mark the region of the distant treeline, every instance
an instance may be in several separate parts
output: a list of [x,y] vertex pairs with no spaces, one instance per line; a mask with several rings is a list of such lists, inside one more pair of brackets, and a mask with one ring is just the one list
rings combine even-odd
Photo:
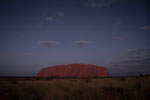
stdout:
[[69,78],[67,79],[73,78],[78,79],[91,78],[124,78],[137,77],[149,77],[150,75],[142,75],[142,74],[138,76],[118,76],[104,77],[96,77],[98,76],[92,77],[55,77],[51,76],[45,77],[38,77],[30,76],[32,77],[28,76],[0,76],[0,78],[7,78],[5,79],[9,78],[7,79],[12,78],[21,78],[34,79],[50,79],[54,78],[58,79],[62,78],[61,79],[63,78],[65,79]]

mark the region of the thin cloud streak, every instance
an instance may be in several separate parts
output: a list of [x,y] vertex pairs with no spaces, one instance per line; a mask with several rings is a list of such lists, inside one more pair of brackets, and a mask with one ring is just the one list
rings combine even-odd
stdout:
[[58,45],[58,43],[54,41],[39,41],[39,43],[38,44],[42,46],[54,46]]
[[92,41],[86,40],[77,40],[79,41],[74,41],[73,43],[78,46],[80,46],[92,43]]
[[118,1],[120,0],[87,0],[87,1],[85,5],[85,6],[90,7],[95,7],[100,8],[109,6],[117,2]]
[[46,19],[46,21],[51,22],[55,21],[55,18],[50,16],[47,16]]
[[122,24],[122,20],[120,18],[118,19],[117,20],[115,24],[116,25],[121,25]]
[[150,67],[150,49],[146,48],[140,48],[138,49],[129,49],[125,55],[126,55],[126,58],[125,59],[120,61],[112,62],[112,69],[120,70],[121,72],[121,73],[117,71],[116,73],[119,73],[119,75],[126,75],[127,73],[131,75],[136,75],[145,74],[149,74],[150,70],[149,65]]
[[119,41],[124,40],[127,38],[121,36],[117,36],[112,38],[114,39],[112,40],[121,40]]
[[142,66],[140,67],[146,66],[146,67],[150,66],[150,49],[142,48],[138,48],[140,49],[129,49],[126,55],[127,55],[127,59],[124,60],[117,63],[117,62],[114,64],[123,65],[128,65],[125,67],[127,67],[131,66],[129,67],[136,66]]
[[139,29],[143,30],[150,30],[150,26],[144,26]]
[[58,11],[58,16],[64,17],[64,13],[60,11],[59,13]]

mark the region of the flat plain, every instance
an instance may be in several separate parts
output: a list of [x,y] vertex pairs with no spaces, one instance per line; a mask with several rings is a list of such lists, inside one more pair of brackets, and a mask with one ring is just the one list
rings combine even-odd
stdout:
[[137,77],[118,77],[98,78],[50,78],[52,77],[46,78],[25,77],[1,77],[0,80],[0,99],[3,100],[150,100],[150,76],[139,76]]

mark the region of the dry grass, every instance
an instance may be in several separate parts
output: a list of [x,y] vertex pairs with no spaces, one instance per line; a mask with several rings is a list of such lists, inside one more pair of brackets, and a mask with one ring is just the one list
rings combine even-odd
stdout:
[[28,79],[10,79],[0,79],[0,99],[3,100],[149,100],[150,96],[150,77],[131,77],[127,78],[96,78],[78,79],[72,78],[64,79],[66,78],[54,79],[37,79]]

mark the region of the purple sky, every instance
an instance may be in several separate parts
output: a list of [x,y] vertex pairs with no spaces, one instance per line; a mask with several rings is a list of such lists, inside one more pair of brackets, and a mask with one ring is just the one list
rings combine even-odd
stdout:
[[0,76],[35,76],[41,68],[55,65],[66,64],[78,63],[85,64],[92,64],[102,66],[104,66],[108,68],[112,76],[122,76],[146,74],[150,74],[150,6],[150,0],[1,0],[0,3],[0,59]]

